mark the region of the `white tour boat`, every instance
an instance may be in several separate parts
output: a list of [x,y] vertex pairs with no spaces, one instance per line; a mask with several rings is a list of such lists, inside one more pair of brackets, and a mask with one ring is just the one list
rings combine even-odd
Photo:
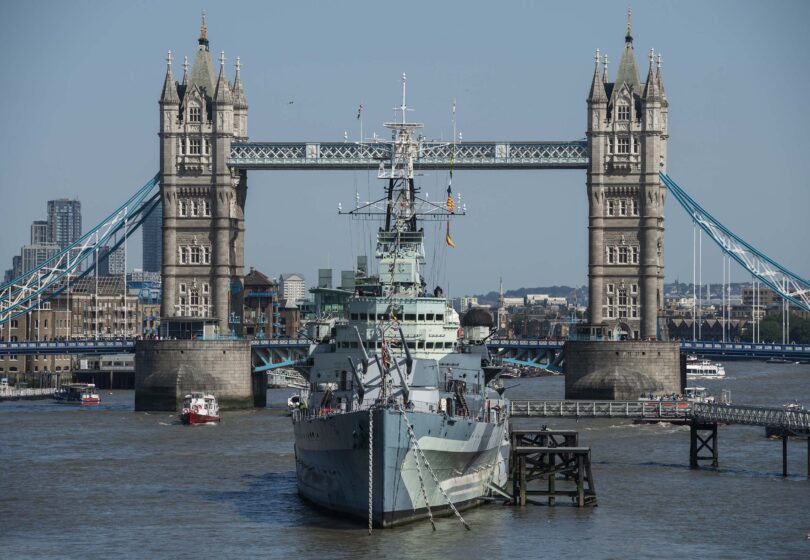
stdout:
[[691,356],[687,357],[686,372],[688,378],[711,379],[720,379],[725,377],[725,372],[723,364],[714,362],[704,359],[700,359],[695,356]]

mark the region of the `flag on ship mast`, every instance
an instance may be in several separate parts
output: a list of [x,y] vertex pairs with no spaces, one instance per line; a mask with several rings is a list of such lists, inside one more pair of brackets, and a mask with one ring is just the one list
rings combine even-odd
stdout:
[[361,103],[358,108],[357,116],[357,120],[360,120],[362,115],[363,107],[362,103]]
[[454,243],[450,234],[449,221],[447,222],[446,231],[446,243],[449,247],[454,248],[455,248],[455,243]]

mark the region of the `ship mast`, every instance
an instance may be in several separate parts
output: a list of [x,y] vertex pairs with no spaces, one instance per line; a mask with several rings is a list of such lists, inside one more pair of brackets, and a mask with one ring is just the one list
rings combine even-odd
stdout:
[[383,219],[383,226],[378,230],[376,257],[379,263],[381,296],[419,297],[423,289],[423,283],[419,267],[425,263],[424,230],[418,226],[418,220],[447,220],[453,215],[464,215],[464,211],[453,211],[442,204],[432,203],[419,196],[419,190],[414,181],[415,160],[420,156],[422,138],[417,132],[424,124],[408,122],[406,113],[411,110],[407,104],[407,78],[403,72],[401,104],[393,110],[401,113],[401,117],[383,125],[391,131],[391,141],[377,142],[388,144],[387,156],[379,165],[378,178],[387,182],[383,199],[361,205],[346,213],[357,219]]

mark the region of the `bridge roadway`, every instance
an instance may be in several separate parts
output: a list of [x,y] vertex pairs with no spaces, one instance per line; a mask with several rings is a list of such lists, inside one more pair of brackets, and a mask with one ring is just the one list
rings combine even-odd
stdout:
[[[681,352],[716,357],[729,357],[739,359],[765,359],[773,357],[806,361],[810,361],[810,345],[752,343],[701,341],[682,341]],[[134,341],[120,339],[94,340],[7,341],[0,341],[0,355],[63,354],[109,354],[134,352]],[[508,356],[510,352],[516,353],[529,351],[539,353],[561,351],[566,340],[510,339],[490,339],[487,344],[490,350]],[[258,339],[251,342],[254,351],[264,350],[276,355],[287,354],[284,360],[303,358],[308,350],[311,341],[303,338],[283,338],[279,339]]]
[[513,400],[510,404],[510,416],[518,418],[571,418],[579,420],[588,419],[615,418],[642,419],[672,421],[695,421],[706,424],[711,423],[752,425],[800,433],[810,431],[810,410],[795,410],[782,408],[704,403],[693,403],[685,401],[596,401],[570,400]]

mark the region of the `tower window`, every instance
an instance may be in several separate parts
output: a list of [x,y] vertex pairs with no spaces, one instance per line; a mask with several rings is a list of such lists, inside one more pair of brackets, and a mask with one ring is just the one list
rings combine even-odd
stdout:
[[634,154],[638,154],[640,150],[640,145],[638,137],[634,137],[633,140],[633,152]]
[[630,199],[629,204],[630,211],[631,215],[636,216],[640,215],[639,214],[638,205],[634,199]]
[[197,200],[191,200],[190,203],[190,215],[195,217],[198,216],[198,204]]
[[[631,260],[632,264],[638,264],[639,260],[639,247],[635,246],[631,248]],[[634,288],[636,287],[634,284]]]
[[179,202],[179,216],[182,217],[186,217],[188,214],[188,203],[186,200],[182,199]]
[[201,111],[200,107],[196,106],[191,106],[189,112],[189,121],[192,122],[197,122],[197,123],[201,121]]
[[615,215],[615,202],[612,200],[608,200],[607,205],[607,210],[608,216],[612,216]]
[[627,264],[628,262],[628,247],[624,246],[620,246],[619,248],[618,246],[618,260],[619,264]]
[[607,260],[608,264],[614,264],[615,262],[615,247],[610,246],[608,247],[607,248]]
[[630,154],[630,139],[626,137],[624,138],[617,138],[617,154]]
[[200,264],[201,260],[201,248],[198,246],[193,246],[190,248],[191,260],[191,264]]
[[[205,246],[207,247],[202,247],[202,260],[203,264],[210,264],[210,259],[211,251],[210,247]],[[207,283],[206,285],[203,286],[207,286]]]
[[608,294],[612,294],[614,291],[614,284],[610,283],[608,284],[607,285],[607,292]]
[[192,155],[201,155],[201,139],[191,139],[189,145],[189,153]]
[[630,109],[628,105],[618,105],[617,110],[617,119],[621,121],[626,121],[630,119]]
[[620,201],[619,199],[619,215],[624,216],[628,215],[627,214],[627,202],[625,199],[621,199]]
[[203,200],[202,203],[202,215],[208,217],[212,216],[211,215],[211,208],[210,201],[208,200]]

